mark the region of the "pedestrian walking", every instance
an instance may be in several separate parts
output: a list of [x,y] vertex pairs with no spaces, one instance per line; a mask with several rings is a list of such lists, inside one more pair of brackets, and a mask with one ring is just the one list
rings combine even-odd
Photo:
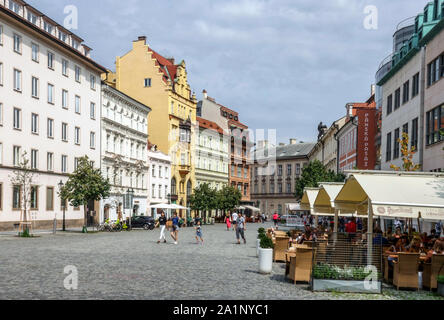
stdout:
[[156,243],[160,244],[163,238],[164,243],[167,243],[166,239],[165,232],[167,221],[167,219],[165,215],[165,212],[162,211],[161,216],[158,221],[156,225],[156,227],[160,227],[160,237],[158,242]]
[[229,215],[225,217],[225,222],[227,227],[227,231],[230,231],[231,227],[231,222],[230,217]]
[[171,237],[173,238],[174,242],[175,245],[179,244],[178,243],[179,226],[179,222],[180,220],[176,213],[174,213],[172,221],[172,228]]
[[204,242],[203,238],[202,229],[201,221],[199,220],[198,220],[196,226],[195,225],[196,233],[196,237],[197,243],[198,245],[201,241],[202,245]]
[[242,214],[240,213],[237,219],[236,228],[236,237],[239,245],[240,243],[240,238],[242,238],[244,242],[244,244],[246,244],[246,240],[245,235],[246,227],[245,225],[246,221]]
[[236,226],[238,217],[239,217],[237,213],[238,212],[234,212],[232,215],[232,220],[233,230],[236,230]]
[[276,227],[278,226],[279,216],[276,211],[274,215],[273,214],[273,218],[274,226]]

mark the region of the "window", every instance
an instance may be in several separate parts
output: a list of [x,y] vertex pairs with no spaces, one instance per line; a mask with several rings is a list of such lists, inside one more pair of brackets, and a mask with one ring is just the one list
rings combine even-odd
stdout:
[[68,109],[68,102],[69,100],[68,91],[63,89],[62,92],[62,108]]
[[0,212],[3,208],[3,186],[0,182]]
[[21,151],[21,147],[17,146],[13,146],[13,165],[16,167],[20,166]]
[[95,103],[91,102],[90,105],[90,117],[91,119],[95,119]]
[[76,113],[80,114],[81,110],[81,99],[80,97],[76,95],[75,98],[75,113]]
[[428,86],[430,86],[439,80],[440,80],[440,78],[444,76],[444,54],[443,54],[430,63],[427,68],[428,72],[427,82]]
[[291,183],[287,183],[287,191],[286,189],[287,194],[291,194],[292,192],[292,184]]
[[45,20],[44,25],[44,30],[47,32],[52,34],[53,28],[53,26],[47,22]]
[[386,154],[386,162],[387,162],[391,161],[391,157],[392,153],[391,154],[392,144],[392,133],[388,133],[387,135],[387,139]]
[[37,24],[37,16],[35,14],[30,11],[28,11],[27,18],[28,21],[35,25]]
[[13,35],[14,43],[14,51],[21,54],[22,46],[22,39],[20,35],[15,34]]
[[412,86],[412,98],[418,95],[419,93],[419,73],[418,73],[413,77]]
[[67,142],[68,140],[67,134],[68,130],[68,124],[66,123],[62,123],[62,127],[61,125],[62,130],[61,137],[62,137],[62,141]]
[[283,184],[282,183],[278,183],[278,193],[281,194],[283,193]]
[[90,88],[93,90],[95,90],[96,82],[96,77],[94,75],[90,75]]
[[68,70],[69,62],[67,60],[63,59],[62,60],[62,73],[64,76],[68,76]]
[[20,210],[21,208],[21,186],[16,185],[14,186],[13,187],[13,197],[12,206],[13,210]]
[[[77,170],[79,163],[79,158],[74,158],[74,170]],[[121,170],[120,173],[120,183],[122,183],[123,170]]]
[[283,167],[284,166],[280,165],[278,167],[278,175],[280,178],[283,174]]
[[275,193],[275,183],[273,182],[271,183],[270,184],[270,193],[273,194]]
[[394,109],[397,110],[400,106],[400,95],[401,91],[399,87],[395,92],[395,102]]
[[21,110],[17,108],[14,108],[13,111],[13,128],[17,130],[21,130]]
[[144,81],[144,87],[151,87],[151,78],[145,78]]
[[54,68],[54,54],[50,52],[49,51],[47,55],[48,61],[48,68],[53,70]]
[[61,172],[63,173],[67,173],[67,157],[66,155],[62,155],[61,160]]
[[9,3],[9,9],[15,12],[16,14],[20,14],[20,10],[21,6],[19,4],[12,0],[10,0]]
[[22,74],[20,70],[14,69],[14,90],[20,92],[21,92],[22,88],[21,84],[22,84],[21,80]]
[[440,135],[440,130],[444,128],[444,105],[440,106],[426,113],[426,145],[431,145],[443,141],[444,137]]
[[32,97],[37,98],[39,97],[39,79],[35,77],[32,77],[32,87],[31,94],[32,92]]
[[90,147],[91,149],[95,149],[96,142],[95,141],[95,134],[96,133],[92,132],[90,134]]
[[411,147],[414,147],[416,151],[418,147],[418,118],[417,118],[412,121],[412,130],[411,143]]
[[409,90],[410,86],[410,82],[408,81],[404,83],[403,88],[403,104],[407,103],[409,99],[410,95]]
[[156,198],[156,194],[155,190],[156,186],[155,184],[152,184],[152,198]]
[[32,149],[31,152],[31,169],[36,170],[38,167],[38,151],[34,149]]
[[158,188],[158,198],[161,199],[162,197],[162,185],[159,185]]
[[300,164],[296,164],[296,174],[298,177],[301,173],[301,165]]
[[75,81],[80,82],[81,80],[81,68],[77,66],[75,66]]
[[67,34],[61,31],[59,31],[58,36],[59,40],[64,41],[62,42],[66,42],[67,36]]
[[0,126],[4,125],[3,124],[3,105],[4,104],[0,103]]
[[49,211],[53,211],[54,209],[54,188],[52,187],[47,187],[46,192],[46,210]]
[[409,132],[409,124],[407,123],[403,125],[402,133],[404,133],[408,134]]
[[400,149],[400,145],[398,139],[399,141],[400,135],[400,130],[399,128],[395,130],[394,137],[394,148],[393,159],[398,159],[400,154],[399,155]]
[[36,62],[39,62],[39,46],[37,44],[33,43],[31,44],[32,48],[32,60]]
[[49,118],[47,120],[47,134],[48,138],[54,138],[54,134],[53,130],[54,128],[54,120]]
[[36,186],[31,186],[30,195],[30,209],[33,210],[38,210],[38,187]]
[[48,103],[50,104],[54,104],[54,86],[52,84],[48,84]]
[[79,46],[79,42],[77,40],[73,39],[72,42],[72,47],[77,50],[78,50]]
[[287,166],[287,175],[289,178],[292,174],[292,166],[293,165],[289,164]]
[[80,129],[79,127],[75,127],[75,143],[76,145],[80,145]]
[[3,164],[3,145],[0,141],[0,165]]
[[0,62],[0,86],[4,85],[3,84],[3,63]]
[[47,171],[53,171],[54,167],[53,166],[53,153],[49,152],[47,154]]
[[3,45],[3,27],[4,26],[0,25],[0,45]]
[[177,187],[176,180],[174,177],[171,182],[171,195],[177,195]]
[[31,132],[34,134],[38,134],[39,115],[32,113],[31,118]]

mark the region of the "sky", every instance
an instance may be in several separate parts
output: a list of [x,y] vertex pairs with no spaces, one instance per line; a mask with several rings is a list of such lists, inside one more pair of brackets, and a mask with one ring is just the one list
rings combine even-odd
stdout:
[[[79,22],[77,30],[70,30],[85,40],[86,45],[93,48],[92,58],[111,70],[115,70],[115,57],[123,55],[131,49],[133,40],[142,35],[146,36],[149,46],[166,57],[173,57],[179,62],[185,59],[190,84],[198,99],[202,99],[203,88],[218,102],[240,113],[240,120],[252,129],[276,130],[277,142],[288,143],[290,138],[306,142],[316,141],[319,121],[329,125],[346,114],[345,105],[349,102],[360,102],[369,99],[371,86],[375,81],[375,74],[381,61],[392,52],[392,37],[398,23],[421,12],[428,1],[422,0],[196,0],[99,0],[28,0],[29,3],[59,23],[63,25],[65,5],[77,6]],[[369,5],[377,9],[377,19],[369,20],[370,11],[365,10]],[[365,23],[370,21],[372,28],[365,27]]]

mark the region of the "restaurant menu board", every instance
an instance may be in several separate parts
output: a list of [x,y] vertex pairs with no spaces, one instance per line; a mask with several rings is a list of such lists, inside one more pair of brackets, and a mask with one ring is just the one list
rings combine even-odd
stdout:
[[295,215],[290,215],[286,217],[286,226],[289,227],[304,227],[303,219],[299,216]]

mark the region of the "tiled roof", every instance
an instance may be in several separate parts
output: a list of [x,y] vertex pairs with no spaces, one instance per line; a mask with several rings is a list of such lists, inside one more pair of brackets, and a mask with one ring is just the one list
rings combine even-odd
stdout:
[[[307,157],[313,148],[315,147],[316,143],[300,143],[296,144],[291,144],[283,146],[271,147],[265,149],[265,155],[264,153],[264,149],[260,149],[255,151],[254,156],[255,159],[262,159],[267,158],[266,154],[276,154],[276,159],[281,160],[291,158],[296,158]],[[257,153],[257,158],[256,156]]]
[[216,131],[221,134],[224,134],[224,132],[222,128],[214,122],[210,121],[211,120],[204,119],[200,117],[196,117],[196,119],[199,125],[199,127],[207,129],[211,129]]
[[164,74],[163,79],[165,83],[167,83],[169,78],[173,84],[176,77],[177,69],[177,65],[174,65],[172,61],[164,57],[155,51],[150,48],[147,50],[152,53],[152,57],[156,59],[157,60],[157,64],[159,67],[159,71],[163,73]]

